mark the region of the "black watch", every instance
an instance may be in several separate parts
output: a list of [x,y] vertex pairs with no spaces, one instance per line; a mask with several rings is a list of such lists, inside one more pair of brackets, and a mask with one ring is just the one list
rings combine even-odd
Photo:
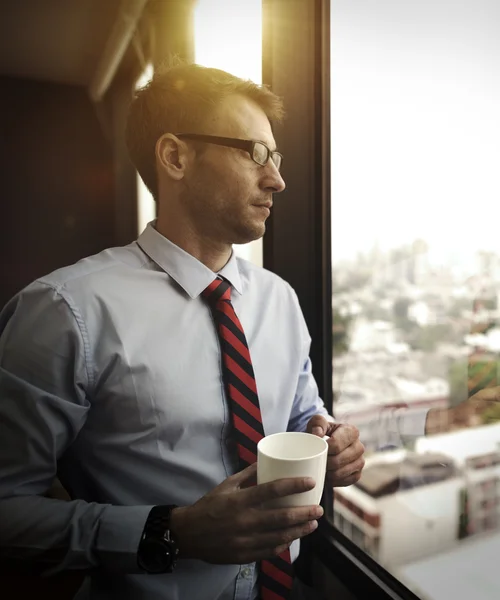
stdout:
[[170,530],[170,516],[173,509],[178,507],[175,505],[160,505],[152,508],[148,516],[141,538],[138,548],[137,557],[138,566],[143,570],[152,574],[171,573],[174,569],[179,551],[175,538]]

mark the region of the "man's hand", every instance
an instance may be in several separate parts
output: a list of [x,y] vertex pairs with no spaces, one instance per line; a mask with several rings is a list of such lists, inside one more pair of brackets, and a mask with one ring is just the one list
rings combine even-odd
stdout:
[[496,405],[500,404],[500,386],[495,386],[481,390],[469,398],[465,403],[465,404],[469,405],[474,414],[481,414],[490,408],[494,407]]
[[341,487],[351,485],[359,480],[365,463],[363,456],[365,448],[359,439],[359,432],[356,427],[346,424],[330,423],[323,415],[314,415],[307,425],[307,432],[320,436],[329,436],[328,443],[328,456],[326,481],[327,485],[334,487]]
[[[465,401],[450,409],[449,422],[464,425],[475,424],[474,421],[481,418],[485,412],[489,413],[491,409],[499,406],[500,402],[500,385],[494,387],[486,388],[479,391]],[[491,411],[493,418],[498,416],[497,411]],[[471,423],[471,417],[475,418]]]
[[437,409],[431,409],[428,413],[426,423],[426,434],[438,433],[449,430],[450,425],[467,426],[472,416],[480,417],[483,413],[496,406],[500,406],[500,386],[497,386],[483,389],[461,403],[451,408]]
[[244,564],[279,555],[288,548],[292,541],[307,535],[316,529],[317,521],[323,514],[323,509],[317,505],[293,508],[266,508],[262,504],[274,499],[311,490],[316,485],[312,478],[289,478],[252,486],[256,476],[256,463],[240,472],[230,477],[191,506],[174,509],[171,515],[171,529],[178,541],[180,557],[200,559],[210,563],[223,564]]

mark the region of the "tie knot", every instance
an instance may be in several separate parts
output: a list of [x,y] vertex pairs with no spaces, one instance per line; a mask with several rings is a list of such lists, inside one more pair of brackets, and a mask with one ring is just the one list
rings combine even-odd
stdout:
[[219,277],[218,277],[203,291],[203,295],[209,302],[211,304],[215,305],[217,302],[226,300],[227,301],[231,301],[231,285],[225,280]]

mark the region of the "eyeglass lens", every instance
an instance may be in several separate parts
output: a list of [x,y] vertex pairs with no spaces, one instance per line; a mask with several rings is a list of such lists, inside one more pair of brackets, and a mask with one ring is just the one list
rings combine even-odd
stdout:
[[256,142],[254,145],[253,158],[258,164],[263,165],[267,164],[268,158],[269,156],[273,162],[279,171],[281,164],[281,155],[275,152],[270,152],[266,146],[262,143]]

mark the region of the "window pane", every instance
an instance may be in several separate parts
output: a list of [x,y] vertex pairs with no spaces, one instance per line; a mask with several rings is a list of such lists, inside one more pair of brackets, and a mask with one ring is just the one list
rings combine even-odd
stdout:
[[[144,183],[141,177],[137,173],[137,191],[138,213],[138,235],[140,235],[150,221],[153,221],[156,217],[156,203],[152,195]],[[136,89],[139,89],[145,86],[153,77],[153,68],[152,64],[148,64],[141,76],[136,84]]]
[[[249,79],[258,84],[262,83],[262,0],[245,0],[245,2],[236,2],[232,0],[197,0],[194,18],[195,48],[195,62],[204,66],[222,69],[244,79]],[[262,251],[262,238],[244,245],[234,245],[235,253],[261,267],[263,262]]]
[[[334,415],[357,425],[367,450],[366,468],[358,485],[335,489],[334,524],[423,599],[436,600],[471,597],[492,600],[500,595],[500,583],[494,567],[500,544],[500,404],[475,413],[466,399],[476,392],[500,384],[500,243],[497,214],[500,197],[500,69],[500,4],[495,0],[422,0],[414,3],[397,0],[336,0],[331,5],[332,239],[333,289],[333,363]],[[427,423],[434,428],[425,435],[426,414],[430,408],[440,409]]]

